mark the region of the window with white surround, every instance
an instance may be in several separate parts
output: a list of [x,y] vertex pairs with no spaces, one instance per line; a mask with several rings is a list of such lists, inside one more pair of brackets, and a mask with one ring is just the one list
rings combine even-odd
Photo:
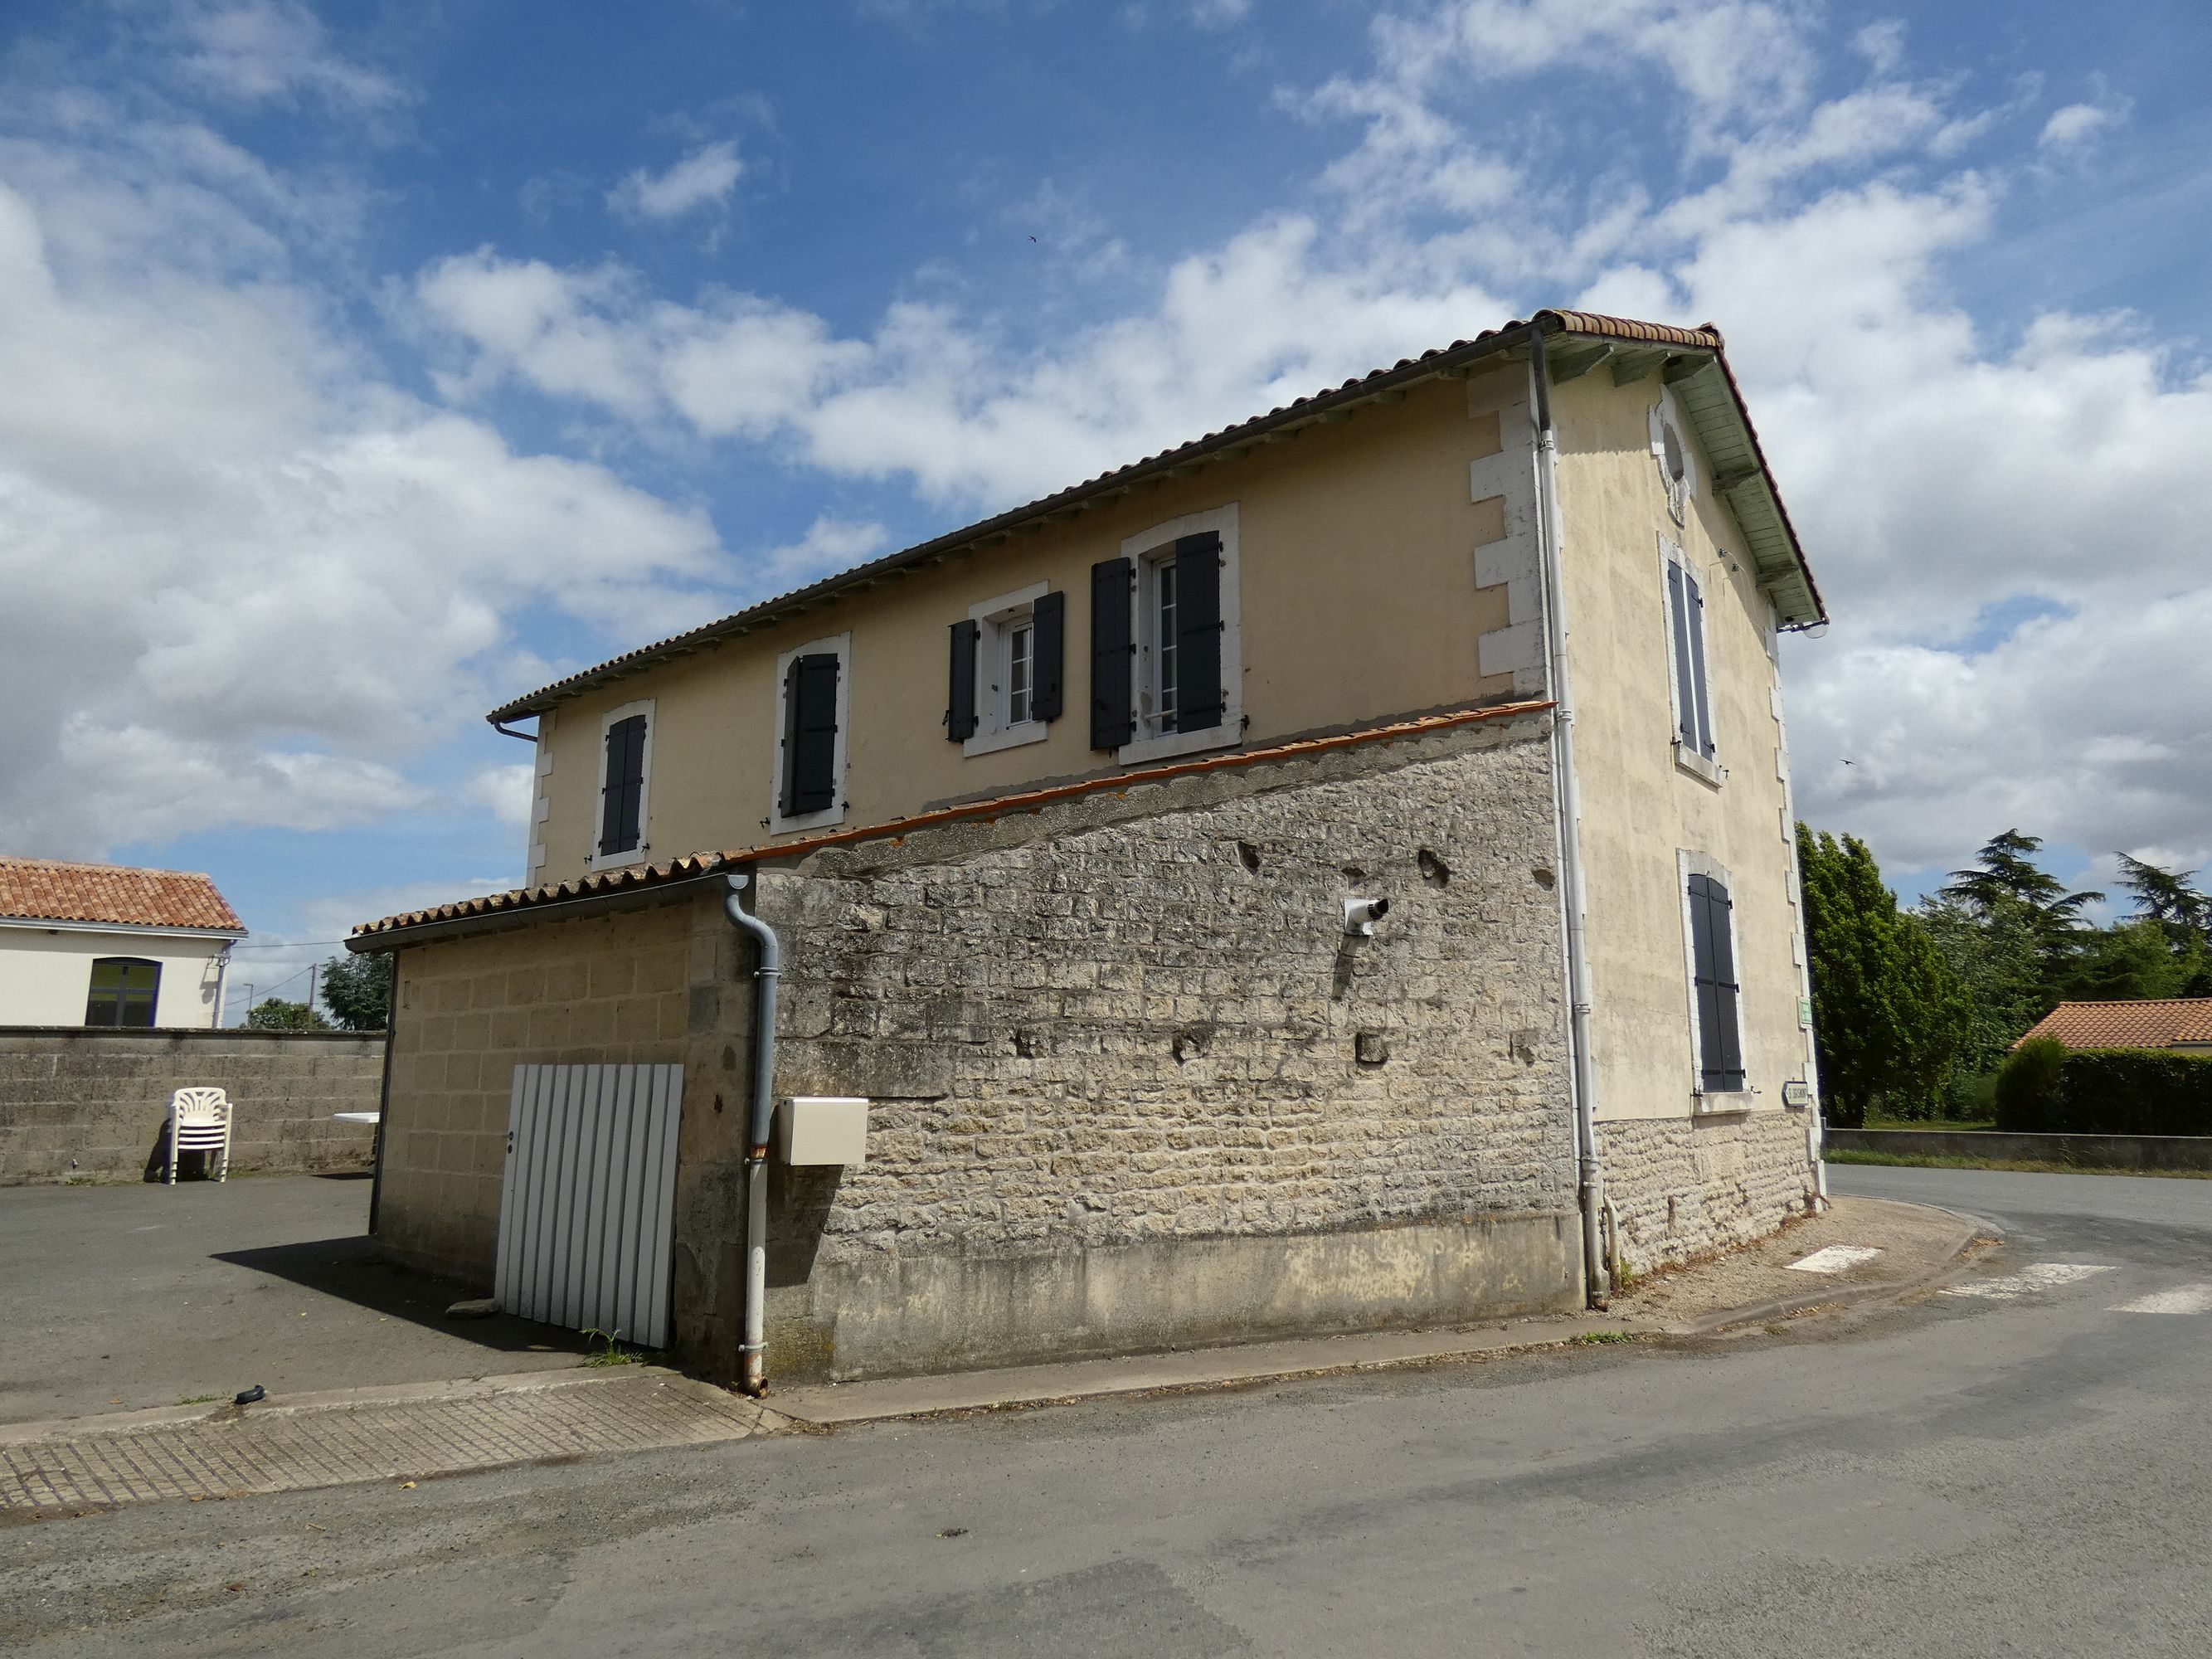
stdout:
[[609,712],[602,718],[598,821],[595,826],[590,867],[598,870],[643,862],[649,854],[649,789],[653,705],[651,699],[628,703]]
[[1238,509],[1234,503],[1169,521],[1124,540],[1122,556],[1093,568],[1093,747],[1112,748],[1125,764],[1234,745],[1243,738]]
[[1698,483],[1695,453],[1688,441],[1683,414],[1671,388],[1665,388],[1649,414],[1648,423],[1650,452],[1661,475],[1671,515],[1677,525],[1685,523],[1688,502],[1696,496]]
[[1703,854],[1678,853],[1679,884],[1683,910],[1693,1091],[1710,1109],[1743,1105],[1750,1091],[1744,1062],[1741,999],[1731,878],[1724,867]]
[[950,680],[945,720],[948,738],[963,744],[964,755],[975,756],[1042,740],[1062,711],[1065,594],[1042,582],[972,605],[968,619],[951,627]]
[[1709,664],[1703,580],[1684,550],[1663,536],[1659,542],[1668,638],[1668,663],[1674,726],[1673,744],[1678,764],[1711,782],[1718,784],[1725,775],[1717,759],[1713,702]]
[[842,822],[845,814],[848,733],[849,729],[851,635],[847,632],[782,652],[776,662],[775,733],[769,827],[772,834],[825,827]]

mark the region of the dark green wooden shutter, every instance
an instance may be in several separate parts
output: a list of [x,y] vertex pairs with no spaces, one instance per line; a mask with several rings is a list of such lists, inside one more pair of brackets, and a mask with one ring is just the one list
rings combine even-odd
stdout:
[[1737,1021],[1740,989],[1735,978],[1730,924],[1732,903],[1726,887],[1709,878],[1692,874],[1687,883],[1693,957],[1693,982],[1698,1006],[1701,1084],[1706,1091],[1735,1091],[1746,1085]]
[[1670,637],[1674,662],[1678,737],[1686,748],[1698,750],[1698,692],[1690,643],[1689,608],[1682,566],[1669,560],[1667,569]]
[[1053,591],[1038,598],[1032,612],[1033,685],[1030,718],[1042,722],[1060,718],[1064,709],[1065,592]]
[[971,619],[951,625],[948,706],[945,720],[947,738],[962,743],[975,734],[978,723],[976,707],[976,661],[981,625]]
[[1210,532],[1181,538],[1176,544],[1175,595],[1177,623],[1176,731],[1187,732],[1211,729],[1221,725],[1226,697],[1222,680],[1221,538]]
[[641,837],[642,801],[647,720],[641,714],[630,716],[610,725],[605,732],[605,781],[602,791],[602,823],[598,852],[604,857],[637,849]]
[[1091,568],[1091,742],[1092,749],[1117,749],[1131,740],[1134,727],[1133,663],[1134,650],[1132,560],[1117,558],[1095,563]]
[[839,660],[834,653],[817,653],[795,658],[787,671],[783,814],[791,817],[827,810],[836,804],[836,707]]

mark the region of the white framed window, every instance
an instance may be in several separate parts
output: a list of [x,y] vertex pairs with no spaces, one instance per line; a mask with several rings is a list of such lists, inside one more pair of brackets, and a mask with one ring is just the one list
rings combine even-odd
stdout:
[[1121,553],[1132,566],[1134,647],[1130,654],[1132,736],[1115,752],[1122,763],[1140,763],[1237,744],[1243,735],[1238,507],[1231,504],[1172,519],[1124,540]]
[[1746,1068],[1737,934],[1734,919],[1734,882],[1727,868],[1704,854],[1678,851],[1678,884],[1683,921],[1692,1091],[1702,1109],[1735,1110],[1748,1105],[1752,1093]]
[[653,702],[650,698],[625,704],[607,712],[600,722],[599,807],[588,867],[595,871],[646,862],[651,851],[649,815]]
[[1042,580],[971,606],[973,668],[972,730],[963,741],[963,754],[975,756],[1044,740],[1049,735],[1049,721],[1059,711],[1042,692],[1058,678],[1060,664],[1052,657],[1060,647],[1052,629],[1040,627],[1039,609],[1052,590]]
[[1711,783],[1720,784],[1726,774],[1718,759],[1705,608],[1705,583],[1693,562],[1671,538],[1659,538],[1662,599],[1667,625],[1667,655],[1674,754],[1678,765]]
[[851,635],[848,632],[795,647],[779,654],[775,666],[775,698],[769,824],[771,834],[833,826],[845,818],[850,701]]

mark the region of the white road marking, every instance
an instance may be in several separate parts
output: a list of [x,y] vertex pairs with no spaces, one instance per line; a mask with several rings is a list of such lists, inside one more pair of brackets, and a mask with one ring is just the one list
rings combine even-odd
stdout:
[[1883,1254],[1879,1248],[1849,1244],[1835,1244],[1821,1249],[1788,1266],[1792,1270],[1826,1274],[1839,1273]]
[[2147,1294],[2109,1310],[2115,1312],[2165,1315],[2198,1315],[2212,1310],[2212,1285],[2199,1284]]
[[2080,1281],[2113,1269],[2110,1265],[2036,1263],[2014,1274],[1948,1287],[1945,1294],[1995,1299],[2012,1299]]

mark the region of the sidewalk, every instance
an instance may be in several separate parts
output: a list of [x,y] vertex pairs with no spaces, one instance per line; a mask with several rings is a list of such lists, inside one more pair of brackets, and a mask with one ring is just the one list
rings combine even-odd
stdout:
[[38,1518],[162,1498],[219,1498],[385,1480],[400,1481],[571,1457],[741,1439],[781,1425],[757,1403],[659,1367],[626,1366],[349,1390],[245,1407],[173,1407],[99,1418],[60,1419],[0,1427],[0,1516]]
[[[1980,1223],[1928,1206],[1838,1197],[1826,1213],[1798,1222],[1767,1240],[1692,1267],[1659,1273],[1614,1299],[1609,1309],[1443,1331],[1369,1333],[927,1376],[771,1389],[774,1409],[796,1421],[823,1426],[891,1418],[1056,1403],[1097,1396],[1251,1383],[1301,1376],[1472,1359],[1522,1349],[1641,1337],[1702,1334],[1735,1324],[1759,1322],[1817,1305],[1841,1304],[1908,1291],[1942,1275],[1980,1232]],[[1802,1271],[1790,1265],[1832,1246],[1851,1258],[1829,1271]]]

